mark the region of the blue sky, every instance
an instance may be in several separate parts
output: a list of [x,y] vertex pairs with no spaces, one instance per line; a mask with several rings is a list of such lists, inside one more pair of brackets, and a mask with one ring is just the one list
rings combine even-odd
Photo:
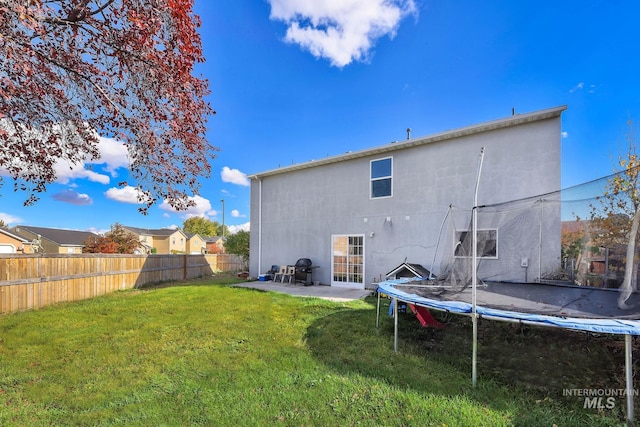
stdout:
[[114,223],[154,229],[181,225],[188,216],[200,215],[222,223],[222,199],[226,224],[237,230],[250,225],[249,184],[246,175],[287,165],[377,146],[405,138],[408,126],[416,137],[510,116],[512,110],[523,113],[561,105],[569,107],[562,117],[562,187],[567,187],[612,173],[625,138],[628,119],[640,120],[640,50],[638,24],[640,1],[540,1],[332,0],[245,0],[223,1],[195,0],[195,11],[201,18],[205,61],[196,70],[210,81],[212,92],[209,101],[218,114],[209,121],[208,140],[220,150],[213,161],[211,178],[201,180],[202,187],[193,211],[175,212],[163,203],[151,208],[147,216],[138,214],[134,188],[117,189],[117,183],[128,179],[125,151],[117,141],[103,140],[101,161],[92,165],[78,165],[71,171],[61,166],[58,182],[50,186],[35,206],[22,207],[27,195],[13,192],[10,180],[0,190],[0,218],[12,226],[18,224],[105,232]]

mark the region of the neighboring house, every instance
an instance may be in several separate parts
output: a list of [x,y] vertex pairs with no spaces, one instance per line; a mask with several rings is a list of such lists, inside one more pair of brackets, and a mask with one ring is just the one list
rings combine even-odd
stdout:
[[206,249],[207,253],[216,254],[224,254],[225,252],[224,239],[219,236],[209,237],[205,238]]
[[13,253],[26,254],[33,253],[32,241],[16,232],[0,226],[0,254],[9,254]]
[[148,229],[125,226],[123,224],[122,228],[137,235],[140,241],[150,254],[155,247],[155,253],[160,254],[182,254],[187,253],[187,243],[188,237],[181,229]]
[[[481,149],[485,149],[481,183],[478,194],[479,204],[490,204],[543,194],[560,189],[561,131],[561,115],[566,105],[530,113],[513,115],[506,118],[423,137],[415,138],[314,161],[288,166],[251,175],[250,275],[256,277],[270,269],[272,265],[294,264],[298,258],[310,258],[314,264],[313,280],[339,287],[362,288],[375,286],[374,282],[405,260],[430,267],[428,261],[434,258],[441,224],[449,206],[462,207],[471,211]],[[528,256],[528,262],[545,271],[560,263],[560,216],[549,215],[543,248]],[[505,246],[496,229],[486,237],[495,239],[494,254],[482,267],[495,268],[506,259],[520,268],[520,255],[496,250]]]
[[[592,233],[599,233],[591,220],[572,220],[570,221],[563,221],[561,226],[563,238],[569,246],[576,240],[580,240],[577,244],[577,253],[572,253],[564,260],[567,273],[576,284],[600,287],[615,288],[619,287],[624,278],[625,263],[627,246],[622,244],[613,243],[607,248],[596,245],[592,237]],[[635,273],[631,278],[635,290],[638,286],[638,278]]]
[[10,229],[32,242],[34,252],[65,254],[81,254],[86,240],[90,237],[97,237],[98,235],[94,233],[85,231],[49,228],[19,225]]
[[205,239],[197,233],[196,234],[184,232],[187,237],[186,254],[204,254],[206,251],[206,246]]

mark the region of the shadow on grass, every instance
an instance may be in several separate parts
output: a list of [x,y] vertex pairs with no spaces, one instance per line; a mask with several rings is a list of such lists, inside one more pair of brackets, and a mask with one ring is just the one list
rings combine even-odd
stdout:
[[173,287],[190,286],[204,286],[231,285],[246,282],[246,280],[238,277],[232,273],[220,273],[182,281],[175,280],[149,283],[137,287],[138,290],[149,290]]
[[[382,300],[380,327],[376,329],[376,298],[371,297],[366,300],[371,309],[343,311],[317,319],[307,330],[306,339],[312,354],[323,364],[343,374],[356,372],[388,383],[395,386],[447,397],[461,395],[467,396],[482,404],[501,411],[517,405],[518,419],[516,424],[534,425],[543,419],[556,421],[558,413],[565,417],[558,425],[607,425],[624,420],[625,397],[619,397],[614,408],[589,409],[584,407],[584,397],[562,396],[569,389],[624,390],[624,340],[616,336],[581,333],[551,328],[540,328],[500,322],[481,320],[478,331],[478,381],[475,390],[471,384],[472,327],[470,317],[434,312],[434,317],[447,324],[444,329],[422,328],[413,314],[400,312],[399,323],[398,354],[394,353],[393,346],[394,334],[393,319],[387,316],[388,300]],[[639,360],[637,343],[634,352],[634,359]],[[634,370],[640,368],[635,362]]]

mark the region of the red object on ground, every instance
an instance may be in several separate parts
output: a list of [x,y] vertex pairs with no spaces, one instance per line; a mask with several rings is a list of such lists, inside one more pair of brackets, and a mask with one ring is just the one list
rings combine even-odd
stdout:
[[427,327],[430,326],[436,328],[440,328],[444,327],[444,324],[440,322],[435,319],[427,308],[421,306],[417,306],[413,304],[408,304],[411,309],[416,315],[423,327]]

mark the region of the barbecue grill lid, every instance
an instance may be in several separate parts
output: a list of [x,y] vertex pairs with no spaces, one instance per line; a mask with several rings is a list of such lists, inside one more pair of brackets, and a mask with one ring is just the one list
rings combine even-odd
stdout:
[[309,267],[312,265],[312,261],[308,258],[302,258],[298,259],[295,265],[297,267]]

